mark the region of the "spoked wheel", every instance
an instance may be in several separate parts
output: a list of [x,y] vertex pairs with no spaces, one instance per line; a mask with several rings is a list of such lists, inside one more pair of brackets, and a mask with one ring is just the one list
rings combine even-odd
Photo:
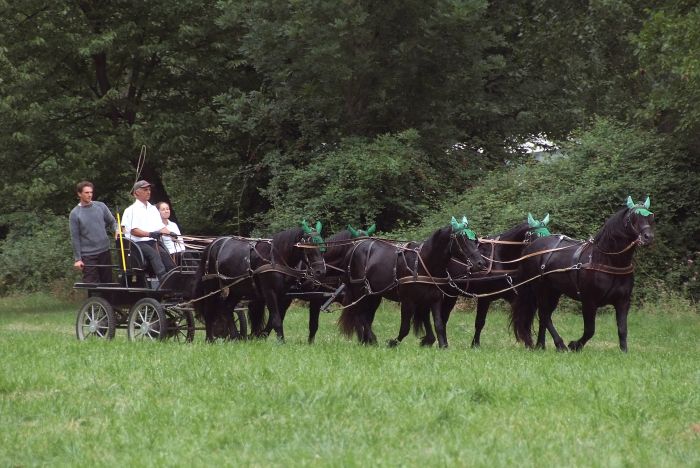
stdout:
[[194,316],[192,310],[176,307],[167,307],[165,311],[167,318],[168,327],[167,330],[167,336],[172,337],[175,341],[182,342],[189,342],[193,341],[195,332],[195,325]]
[[237,338],[242,340],[247,339],[247,321],[245,309],[241,308],[236,308],[233,313],[233,317],[234,327],[238,335]]
[[135,303],[130,310],[128,322],[128,338],[130,341],[145,340],[161,340],[167,337],[168,329],[168,321],[163,306],[156,300],[152,298],[143,298]]
[[76,336],[78,340],[84,340],[89,338],[108,339],[113,339],[115,335],[116,325],[116,320],[113,308],[106,300],[100,297],[89,297],[83,304],[78,313],[76,323]]

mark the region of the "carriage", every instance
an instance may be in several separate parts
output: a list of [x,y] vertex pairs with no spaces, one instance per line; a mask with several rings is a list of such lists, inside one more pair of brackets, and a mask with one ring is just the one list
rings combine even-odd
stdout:
[[[138,244],[123,238],[123,262],[120,246],[111,250],[115,261],[112,268],[118,271],[116,283],[74,283],[74,289],[85,290],[88,296],[78,311],[75,328],[77,340],[92,338],[113,339],[117,329],[126,329],[129,341],[170,339],[187,342],[193,341],[195,330],[204,329],[195,316],[191,297],[192,285],[200,260],[200,250],[188,249],[180,253],[175,268],[166,273],[161,283],[148,265]],[[247,334],[247,320],[244,308],[237,308],[233,311],[234,325],[242,337]]]

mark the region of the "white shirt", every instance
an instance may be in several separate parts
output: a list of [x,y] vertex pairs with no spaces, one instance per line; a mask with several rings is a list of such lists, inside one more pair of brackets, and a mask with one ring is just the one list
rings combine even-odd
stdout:
[[131,234],[131,229],[138,228],[148,232],[158,231],[164,227],[158,209],[153,205],[148,202],[144,203],[136,199],[135,203],[125,209],[121,222],[122,226],[125,228],[125,237],[135,242],[152,241],[151,237],[139,237]]
[[[171,236],[165,235],[162,238],[163,243],[171,255],[185,250],[184,242],[180,239],[173,239]],[[181,235],[178,225],[174,221],[169,221],[167,225],[163,223],[164,226],[168,228],[170,232],[179,236]]]

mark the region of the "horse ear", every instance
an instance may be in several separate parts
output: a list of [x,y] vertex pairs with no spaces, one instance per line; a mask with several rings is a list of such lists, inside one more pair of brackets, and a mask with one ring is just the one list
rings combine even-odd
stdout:
[[356,238],[359,237],[359,233],[350,225],[348,225],[347,228],[350,233],[352,238]]
[[374,224],[370,226],[367,231],[367,236],[372,236],[376,230],[376,224]]
[[545,226],[549,223],[550,219],[549,213],[548,212],[542,222],[543,225]]
[[450,224],[451,222],[452,229],[456,231],[457,230],[459,229],[459,225],[457,222],[456,218],[453,216],[452,216],[451,220]]
[[316,231],[320,236],[322,229],[322,225],[321,221],[317,221],[316,226]]
[[632,199],[631,196],[628,196],[626,203],[627,207],[631,209],[632,208],[636,205],[635,204]]
[[468,220],[466,216],[463,216],[462,221],[463,226],[465,229],[468,225]]
[[650,207],[650,198],[648,195],[644,203],[644,207],[647,209],[651,208]]
[[300,225],[302,229],[305,234],[308,234],[311,230],[307,223],[305,219],[304,218],[300,224]]
[[529,227],[533,228],[538,226],[538,224],[535,220],[531,213],[528,213],[528,217],[527,220]]

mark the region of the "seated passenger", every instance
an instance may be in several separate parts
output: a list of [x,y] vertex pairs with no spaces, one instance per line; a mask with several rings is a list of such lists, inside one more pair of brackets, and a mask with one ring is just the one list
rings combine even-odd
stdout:
[[131,192],[136,201],[124,211],[121,222],[126,238],[138,244],[146,260],[151,266],[158,279],[162,282],[164,274],[175,266],[167,251],[156,241],[164,234],[169,234],[170,230],[164,226],[157,208],[148,201],[151,195],[151,184],[144,180],[139,180],[134,185]]
[[155,205],[158,209],[163,225],[170,231],[171,235],[163,235],[162,240],[163,244],[173,259],[174,263],[178,264],[178,254],[185,250],[185,245],[183,240],[179,237],[181,233],[177,224],[169,219],[171,213],[169,204],[166,202],[160,202]]

